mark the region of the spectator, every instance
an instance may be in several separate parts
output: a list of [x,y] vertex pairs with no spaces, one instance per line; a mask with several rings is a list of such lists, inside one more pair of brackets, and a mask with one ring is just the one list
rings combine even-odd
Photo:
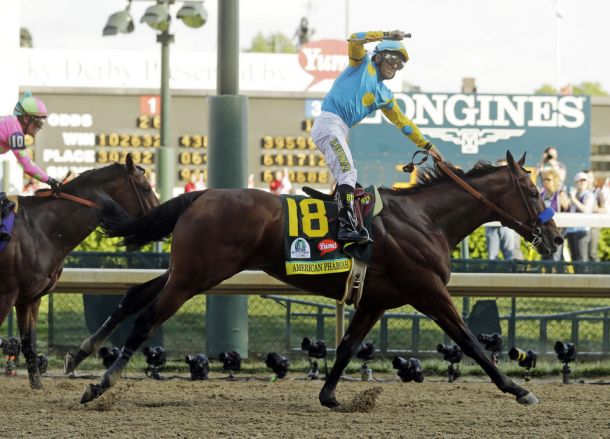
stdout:
[[545,149],[539,165],[537,169],[537,175],[541,178],[542,175],[546,170],[553,169],[558,173],[560,182],[560,189],[564,187],[566,176],[566,167],[563,163],[558,160],[558,153],[555,147],[550,146]]
[[[485,231],[488,254],[488,259],[493,260],[497,259],[501,250],[504,261],[505,260],[518,259],[523,259],[523,255],[520,246],[521,242],[520,237],[517,232],[507,227],[501,226],[486,226]],[[502,167],[507,165],[506,159],[498,159],[495,164]]]
[[287,168],[283,171],[279,170],[275,172],[274,179],[270,184],[270,192],[277,195],[286,194],[290,194],[292,186],[291,182],[290,182]]
[[[594,196],[594,202],[593,213],[606,213],[606,203],[607,203],[603,189],[604,185],[604,181],[600,179],[596,180],[592,170],[588,170],[587,173],[589,177],[589,188]],[[599,261],[599,244],[601,229],[598,227],[592,227],[590,231],[590,239],[588,251],[589,259],[591,261]]]
[[198,190],[197,189],[196,185],[197,181],[197,178],[195,173],[190,174],[190,178],[189,182],[185,185],[184,190],[185,194],[186,193]]
[[[559,175],[555,169],[548,169],[542,173],[542,186],[540,193],[546,207],[551,207],[556,212],[562,212],[568,210],[570,202],[565,190],[560,190],[560,179]],[[548,255],[543,255],[541,259],[546,260],[561,261],[563,258],[563,245],[560,245],[555,253]]]
[[485,231],[488,253],[488,259],[493,260],[497,260],[501,250],[504,261],[507,260],[515,259],[515,242],[518,235],[510,228],[502,226],[486,226]]
[[22,194],[25,195],[34,195],[35,191],[39,189],[39,185],[38,181],[33,178],[29,178],[27,183],[24,186],[22,190]]
[[[568,211],[574,213],[592,213],[594,207],[595,201],[593,193],[588,190],[589,182],[589,176],[584,172],[578,172],[574,179],[576,187],[569,190],[569,194],[570,202]],[[566,228],[566,237],[567,239],[572,261],[588,261],[589,257],[590,227],[570,227]]]
[[604,203],[604,207],[605,213],[610,213],[610,177],[607,177],[604,181],[603,185],[600,191],[602,194],[601,198],[603,199]]

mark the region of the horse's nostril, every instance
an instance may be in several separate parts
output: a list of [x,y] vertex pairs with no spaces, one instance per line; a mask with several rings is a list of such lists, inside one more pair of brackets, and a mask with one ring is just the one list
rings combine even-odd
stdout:
[[559,246],[560,245],[564,242],[564,239],[560,236],[556,236],[553,241],[555,245]]

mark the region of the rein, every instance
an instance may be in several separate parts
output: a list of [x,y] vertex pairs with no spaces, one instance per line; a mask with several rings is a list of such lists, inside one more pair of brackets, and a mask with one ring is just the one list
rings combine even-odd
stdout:
[[[522,188],[518,183],[519,178],[511,171],[511,181],[515,183],[518,189],[529,216],[528,223],[524,223],[513,216],[490,201],[482,194],[457,175],[442,161],[436,161],[437,166],[458,185],[475,198],[497,213],[502,218],[501,223],[506,226],[511,224],[517,229],[532,235],[531,245],[536,246],[542,242],[542,225],[552,218],[552,212],[548,213],[548,208],[536,216],[527,202]],[[414,154],[411,162],[403,167],[404,172],[412,172],[414,166],[424,163],[428,157],[428,153],[423,151],[417,151]],[[414,158],[418,153],[425,154],[424,158],[417,163],[414,163]],[[547,219],[543,221],[541,218]]]
[[38,197],[44,198],[46,197],[61,198],[72,201],[87,207],[98,207],[94,202],[75,196],[62,192],[55,192],[49,189],[44,189],[42,190],[36,191],[35,196]]
[[[55,192],[49,189],[43,189],[35,192],[35,196],[44,198],[47,197],[60,198],[75,202],[90,208],[97,207],[99,206],[92,201],[62,192],[61,191]],[[136,195],[136,197],[141,208],[143,213],[144,214],[148,213],[148,209],[146,209],[142,199],[134,181],[134,177],[133,175],[129,177],[129,182]]]

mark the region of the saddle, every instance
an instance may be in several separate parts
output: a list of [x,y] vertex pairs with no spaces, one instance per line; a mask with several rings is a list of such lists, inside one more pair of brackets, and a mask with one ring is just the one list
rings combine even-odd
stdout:
[[[361,245],[354,243],[348,243],[343,247],[343,251],[351,258],[352,262],[347,279],[342,299],[338,301],[341,304],[345,303],[349,305],[353,304],[356,309],[362,296],[365,278],[369,260],[372,254],[372,243]],[[356,224],[358,228],[366,228],[365,222],[365,218],[370,219],[381,211],[382,208],[380,198],[375,187],[368,193],[361,185],[357,184],[354,194],[354,212],[356,220]],[[332,194],[326,194],[309,187],[305,186],[302,189],[309,197],[331,202],[332,201],[337,202],[336,197],[336,192]]]
[[[375,205],[373,197],[377,194],[370,192],[366,192],[364,188],[359,184],[357,184],[354,193],[354,212],[358,229],[359,228],[365,228],[364,220],[371,212]],[[317,190],[307,186],[303,186],[302,189],[305,194],[312,198],[319,199],[325,201],[333,201],[337,202],[337,195],[336,191],[331,194],[326,194]]]

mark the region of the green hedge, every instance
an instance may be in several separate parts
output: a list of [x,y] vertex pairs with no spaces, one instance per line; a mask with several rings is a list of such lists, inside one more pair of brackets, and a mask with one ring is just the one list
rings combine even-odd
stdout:
[[[100,232],[96,230],[77,247],[74,251],[87,251],[102,252],[125,251],[125,248],[117,245],[120,240],[117,238],[106,238]],[[469,237],[469,257],[473,259],[487,259],[488,255],[485,237],[485,227],[478,227]],[[610,260],[610,228],[606,228],[601,230],[599,246],[599,256],[601,261],[606,261]],[[540,260],[538,253],[527,247],[525,241],[521,238],[521,245],[523,253],[525,259]],[[165,239],[162,244],[162,251],[169,252],[171,244],[171,239]],[[461,258],[459,245],[452,251],[452,258]],[[142,251],[153,251],[155,244],[149,244],[143,248]]]

